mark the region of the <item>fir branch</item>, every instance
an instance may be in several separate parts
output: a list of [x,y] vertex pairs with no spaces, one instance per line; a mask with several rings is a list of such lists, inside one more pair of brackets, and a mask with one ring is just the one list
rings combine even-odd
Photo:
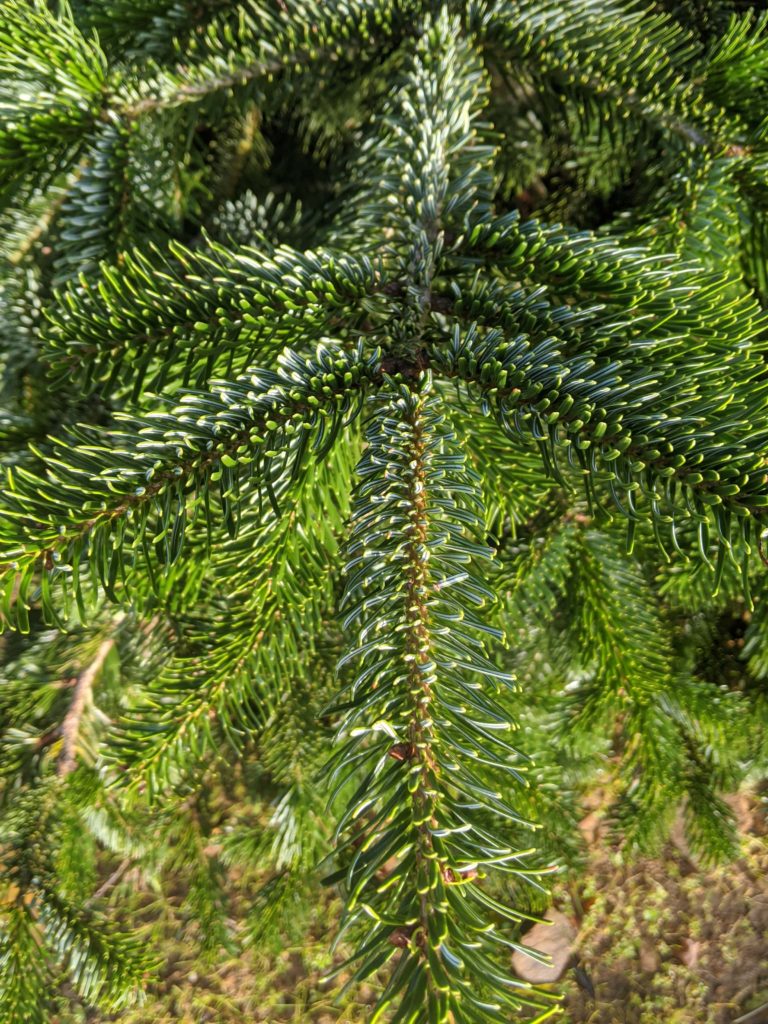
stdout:
[[89,915],[74,910],[47,881],[38,885],[35,895],[35,906],[46,941],[60,961],[68,966],[75,984],[86,1000],[92,1004],[100,1004],[109,1009],[120,1010],[134,1002],[137,990],[141,990],[154,963],[144,944],[138,937],[104,932]]
[[34,1024],[46,1024],[48,998],[47,979],[41,967],[35,932],[28,905],[21,901],[15,901],[4,915],[0,937],[0,1010],[4,1020]]
[[347,516],[347,491],[341,494],[334,509],[333,488],[351,477],[357,446],[347,433],[314,471],[297,482],[290,507],[267,517],[253,494],[246,499],[238,536],[219,546],[209,555],[209,571],[201,591],[197,616],[190,609],[175,617],[176,642],[170,656],[119,721],[111,737],[110,757],[120,764],[124,783],[145,786],[152,797],[177,778],[181,761],[188,765],[187,773],[220,750],[224,739],[227,751],[242,754],[244,746],[276,714],[289,680],[301,680],[315,662],[317,637],[333,597],[337,548]]
[[64,5],[58,18],[40,0],[7,0],[3,6],[3,21],[0,31],[0,166],[5,173],[0,193],[0,203],[6,203],[23,187],[53,178],[58,170],[77,152],[84,135],[94,122],[103,100],[107,75],[106,60],[95,40],[86,40],[79,31],[68,7]]
[[[626,1],[474,0],[437,6],[416,0],[241,0],[237,3],[5,0],[0,31],[0,203],[9,204],[0,270],[0,442],[8,468],[0,508],[2,622],[31,634],[3,639],[0,744],[0,1018],[42,1023],[67,976],[83,1002],[121,1013],[145,982],[145,942],[104,927],[90,904],[103,849],[159,880],[185,875],[185,908],[211,946],[231,942],[218,853],[237,863],[243,886],[269,873],[244,927],[249,941],[311,897],[329,826],[319,803],[327,777],[340,818],[332,879],[344,892],[349,985],[387,969],[376,1019],[396,1024],[503,1024],[534,1007],[539,1022],[558,1013],[557,1000],[510,977],[507,966],[525,922],[547,899],[537,879],[557,855],[577,863],[578,796],[611,749],[623,795],[614,817],[624,839],[658,838],[680,802],[697,853],[726,855],[735,835],[721,794],[765,766],[765,607],[747,611],[749,586],[765,598],[760,556],[768,496],[768,391],[764,313],[747,289],[766,291],[766,21],[718,0],[716,18],[702,29],[678,3],[670,15]],[[339,657],[339,574],[346,561],[341,613],[348,634],[334,698],[330,665]],[[101,672],[96,718],[118,724],[87,733],[89,693]],[[517,717],[541,765],[535,768],[511,743]],[[71,770],[87,734],[100,765]],[[340,728],[329,772],[321,775],[326,729]],[[231,800],[248,808],[231,834],[222,807]],[[237,149],[245,123],[259,151],[245,162]],[[129,608],[117,634],[102,595]],[[614,508],[626,523],[628,553],[609,521]],[[227,793],[208,800],[212,763]],[[111,649],[119,652],[120,684],[104,668]],[[538,827],[540,851],[524,849]],[[523,707],[511,669],[527,690]]]
[[365,386],[379,376],[380,356],[320,346],[314,360],[304,360],[289,351],[282,356],[280,372],[256,371],[230,382],[219,382],[212,393],[190,394],[167,413],[148,417],[143,423],[129,420],[132,429],[105,435],[76,434],[47,458],[48,478],[19,469],[4,496],[3,538],[6,562],[3,568],[6,579],[22,578],[18,588],[6,587],[5,618],[10,619],[12,600],[24,625],[29,585],[40,570],[43,607],[54,616],[51,586],[61,586],[64,600],[81,595],[80,563],[84,553],[89,552],[92,581],[114,597],[114,583],[125,575],[126,551],[151,567],[148,534],[163,545],[161,557],[170,564],[179,556],[189,515],[196,506],[207,506],[211,489],[218,491],[224,519],[232,533],[236,530],[238,482],[243,475],[257,475],[274,499],[281,475],[287,481],[298,472],[312,434],[316,449],[334,438],[344,420],[363,396]]
[[747,548],[768,503],[768,478],[764,466],[768,432],[754,425],[763,423],[766,398],[761,387],[751,399],[754,403],[742,418],[729,419],[727,436],[724,424],[718,424],[717,440],[708,417],[709,403],[693,391],[675,396],[648,372],[625,373],[621,364],[598,365],[587,358],[565,358],[548,343],[532,348],[524,338],[508,343],[492,330],[482,339],[471,327],[464,336],[456,328],[450,348],[436,346],[430,356],[437,370],[475,386],[486,408],[493,408],[502,428],[514,436],[535,439],[547,466],[557,474],[556,448],[564,446],[585,472],[585,480],[598,473],[611,482],[616,505],[631,519],[639,514],[634,493],[646,496],[650,517],[694,518],[699,524],[701,548],[706,561],[709,535],[709,519],[712,514],[718,538],[726,549],[740,540],[730,513],[740,517]]
[[[481,526],[478,488],[423,382],[424,393],[390,386],[379,398],[368,433],[368,449],[360,465],[343,604],[346,628],[357,627],[356,643],[339,664],[356,663],[357,675],[340,696],[342,745],[333,760],[333,776],[362,779],[339,824],[350,865],[339,873],[347,888],[347,914],[352,922],[367,918],[375,922],[359,946],[358,981],[402,950],[373,1019],[397,1001],[396,1021],[413,1020],[418,1007],[425,1006],[429,1020],[501,1021],[507,1011],[529,1005],[546,1007],[546,1000],[492,965],[491,953],[514,946],[486,917],[489,906],[511,921],[521,914],[496,902],[482,888],[477,877],[493,870],[532,879],[534,873],[524,867],[525,854],[510,841],[499,821],[527,827],[501,795],[501,778],[520,778],[519,757],[501,736],[513,727],[493,696],[512,684],[484,655],[483,636],[495,634],[469,610],[483,605],[490,595],[468,566],[487,551],[470,538]],[[466,814],[471,803],[483,821]]]
[[473,266],[475,257],[490,258],[512,278],[521,276],[538,284],[543,280],[555,295],[619,306],[622,312],[630,305],[634,321],[643,330],[655,333],[664,328],[673,344],[679,338],[681,327],[693,332],[699,345],[705,340],[726,347],[730,328],[749,338],[757,337],[765,328],[765,316],[751,296],[725,296],[730,283],[725,274],[708,274],[694,261],[682,261],[669,252],[659,253],[642,246],[629,247],[610,237],[599,237],[592,232],[567,230],[558,225],[544,225],[535,220],[522,221],[516,210],[506,216],[477,222],[468,233],[465,249],[457,254]]
[[[365,52],[375,52],[390,36],[396,36],[407,22],[410,4],[369,0],[344,1],[329,5],[316,0],[287,0],[278,10],[259,2],[242,3],[234,29],[228,11],[211,19],[204,32],[193,38],[185,56],[188,66],[160,76],[150,96],[125,104],[122,114],[132,119],[163,109],[201,101],[212,95],[232,90],[288,72],[301,73],[306,67],[339,60],[350,48],[355,48],[359,58]],[[236,59],[227,60],[221,56],[220,37],[228,36],[235,45]]]
[[666,14],[645,11],[634,5],[620,2],[604,5],[598,12],[585,0],[571,3],[566,11],[554,3],[521,3],[511,6],[494,0],[470,5],[467,22],[486,45],[495,62],[519,76],[521,70],[556,94],[563,89],[587,93],[627,113],[657,124],[692,145],[718,147],[718,128],[723,131],[717,108],[704,99],[686,73],[700,54],[700,44],[689,31]]
[[[182,381],[211,375],[213,362],[229,352],[227,372],[231,372],[235,358],[242,364],[278,353],[269,335],[284,317],[283,329],[291,333],[300,330],[315,338],[334,327],[334,319],[349,305],[387,287],[379,269],[367,260],[330,252],[300,252],[283,245],[268,254],[244,245],[231,250],[212,242],[208,247],[194,251],[173,243],[166,253],[154,251],[150,260],[141,252],[125,253],[119,267],[102,264],[99,279],[92,282],[84,278],[61,293],[46,334],[54,369],[69,376],[75,371],[84,374],[84,386],[89,389],[114,380],[124,367],[137,394],[148,374],[156,387],[178,366]],[[249,332],[258,340],[243,343]]]

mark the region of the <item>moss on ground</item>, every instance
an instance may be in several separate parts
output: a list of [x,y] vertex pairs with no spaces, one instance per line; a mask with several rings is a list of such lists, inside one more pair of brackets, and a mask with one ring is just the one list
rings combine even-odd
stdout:
[[[557,907],[572,918],[579,931],[572,964],[559,984],[565,994],[563,1024],[727,1024],[768,1000],[768,845],[753,813],[751,832],[742,841],[742,856],[735,862],[710,869],[696,865],[682,842],[666,847],[662,856],[625,862],[619,850],[610,846],[605,836],[591,835],[585,869],[577,877],[562,880],[555,893]],[[183,886],[175,897],[159,900],[128,873],[112,895],[113,905],[130,905],[133,923],[142,922],[153,948],[163,951],[164,965],[148,987],[145,1005],[107,1018],[75,1007],[66,999],[55,1024],[236,1024],[244,1020],[277,1024],[363,1024],[375,999],[375,984],[338,997],[347,975],[343,974],[330,986],[322,978],[344,958],[343,950],[329,954],[341,905],[330,896],[310,904],[299,900],[280,928],[258,952],[240,950],[234,941],[230,952],[212,949],[205,953],[199,924],[185,908]],[[232,878],[231,908],[233,936],[250,892],[240,879]]]

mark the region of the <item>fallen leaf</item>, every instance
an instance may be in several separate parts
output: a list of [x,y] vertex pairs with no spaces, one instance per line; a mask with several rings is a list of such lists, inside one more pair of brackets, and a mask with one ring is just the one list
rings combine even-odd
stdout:
[[557,910],[551,909],[545,914],[544,921],[534,925],[523,937],[523,944],[528,947],[549,958],[550,963],[542,964],[523,951],[516,951],[512,958],[513,969],[520,979],[538,984],[558,981],[569,964],[577,931],[566,916]]

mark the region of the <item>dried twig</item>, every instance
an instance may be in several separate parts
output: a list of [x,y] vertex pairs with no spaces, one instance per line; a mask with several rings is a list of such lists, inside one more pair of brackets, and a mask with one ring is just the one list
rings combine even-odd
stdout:
[[131,857],[126,857],[93,894],[87,902],[88,907],[107,893],[120,879],[132,863]]
[[115,643],[112,637],[101,642],[94,659],[80,674],[74,683],[72,701],[61,726],[62,748],[57,767],[57,773],[60,778],[66,777],[75,767],[77,747],[81,721],[85,708],[91,697],[93,685]]
[[733,1024],[766,1024],[768,1021],[768,1001],[760,1006],[744,1015],[734,1020]]

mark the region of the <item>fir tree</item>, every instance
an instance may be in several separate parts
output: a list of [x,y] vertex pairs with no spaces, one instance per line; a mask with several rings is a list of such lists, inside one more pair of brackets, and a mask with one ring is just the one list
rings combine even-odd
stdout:
[[[114,1013],[138,996],[159,955],[105,912],[97,867],[111,858],[185,875],[188,901],[213,952],[233,941],[216,875],[227,862],[270,872],[244,933],[254,943],[281,909],[325,882],[341,891],[350,983],[385,976],[374,1020],[466,1024],[546,1019],[559,1013],[558,997],[513,978],[509,962],[557,864],[579,861],[572,827],[581,785],[601,768],[612,782],[614,825],[630,850],[657,843],[680,808],[701,857],[728,856],[735,833],[722,793],[765,771],[768,657],[761,534],[768,508],[766,333],[768,18],[729,0],[656,4],[473,0],[442,5],[410,0],[181,0],[0,1],[0,292],[3,400],[0,438],[7,468],[0,506],[3,641],[0,698],[0,1021],[50,1021],[56,990]],[[227,823],[219,855],[202,854],[215,830],[209,792],[238,775],[255,811]]]

